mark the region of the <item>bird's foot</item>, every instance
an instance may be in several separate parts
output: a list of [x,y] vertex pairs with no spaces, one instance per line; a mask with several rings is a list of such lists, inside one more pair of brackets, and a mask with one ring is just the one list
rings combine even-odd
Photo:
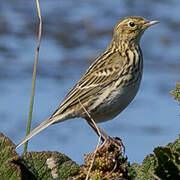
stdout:
[[125,154],[125,147],[122,141],[119,137],[117,137],[113,138],[109,136],[107,137],[106,138],[103,142],[102,146],[99,148],[104,148],[104,146],[106,146],[107,143],[109,147],[110,144],[112,147],[118,148],[121,153]]

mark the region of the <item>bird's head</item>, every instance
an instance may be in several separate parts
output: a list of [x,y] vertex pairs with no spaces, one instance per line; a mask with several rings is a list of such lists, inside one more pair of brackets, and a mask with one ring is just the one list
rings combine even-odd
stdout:
[[138,43],[142,35],[147,28],[155,24],[160,23],[157,21],[149,21],[144,18],[137,16],[133,16],[129,17],[126,17],[118,22],[114,29],[114,39],[117,41],[121,41],[132,42],[136,42]]

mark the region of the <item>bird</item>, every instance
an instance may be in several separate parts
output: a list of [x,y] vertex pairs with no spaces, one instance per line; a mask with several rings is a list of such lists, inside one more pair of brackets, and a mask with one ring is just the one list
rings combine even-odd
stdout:
[[122,18],[116,25],[113,32],[112,40],[107,48],[97,57],[75,85],[65,97],[56,110],[50,117],[33,130],[23,139],[16,146],[16,148],[20,146],[44,129],[51,125],[73,118],[84,118],[87,122],[99,136],[103,135],[102,139],[110,137],[105,132],[96,125],[96,123],[104,122],[112,119],[120,113],[129,105],[136,95],[138,91],[142,77],[143,69],[143,58],[140,46],[140,40],[145,30],[151,26],[160,22],[158,21],[151,21],[139,16],[127,16],[129,17]]

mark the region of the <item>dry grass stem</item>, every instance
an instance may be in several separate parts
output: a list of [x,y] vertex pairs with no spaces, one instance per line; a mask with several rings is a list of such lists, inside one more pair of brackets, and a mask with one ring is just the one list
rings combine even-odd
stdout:
[[[35,85],[36,80],[37,64],[39,54],[40,44],[41,37],[42,31],[42,20],[40,7],[39,0],[36,0],[37,12],[38,12],[39,22],[39,26],[38,37],[36,50],[35,55],[34,65],[33,70],[32,87],[31,94],[30,105],[28,119],[26,134],[26,137],[30,132],[32,116],[33,107],[34,101]],[[28,141],[24,144],[24,152],[26,152],[27,151]]]
[[98,133],[100,136],[99,136],[97,144],[94,153],[93,151],[93,156],[92,161],[90,166],[85,180],[88,180],[91,170],[92,169],[95,158],[96,153],[100,145],[101,140],[101,136],[102,136],[99,130],[99,129],[96,124],[92,117],[90,116],[89,112],[88,112],[80,101],[78,98],[78,100],[79,102],[85,112],[93,123],[96,128]]

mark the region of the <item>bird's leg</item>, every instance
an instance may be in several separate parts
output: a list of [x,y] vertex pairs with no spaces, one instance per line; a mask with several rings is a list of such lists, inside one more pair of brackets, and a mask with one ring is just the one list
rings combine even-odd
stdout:
[[86,119],[87,123],[91,126],[98,136],[101,136],[101,139],[104,143],[104,139],[105,140],[101,135],[101,134],[107,139],[110,137],[101,129],[96,125],[96,127],[93,121],[91,120],[93,119],[87,118]]
[[[124,153],[125,151],[125,146],[123,144],[121,139],[119,138],[112,138],[109,136],[101,129],[96,125],[95,126],[95,122],[93,122],[91,118],[86,118],[87,123],[91,126],[98,136],[101,136],[102,143],[103,141],[104,143],[106,138],[106,140],[107,142],[111,142],[113,144],[117,147],[121,149],[122,147]],[[105,140],[101,135],[101,134],[105,137]]]

